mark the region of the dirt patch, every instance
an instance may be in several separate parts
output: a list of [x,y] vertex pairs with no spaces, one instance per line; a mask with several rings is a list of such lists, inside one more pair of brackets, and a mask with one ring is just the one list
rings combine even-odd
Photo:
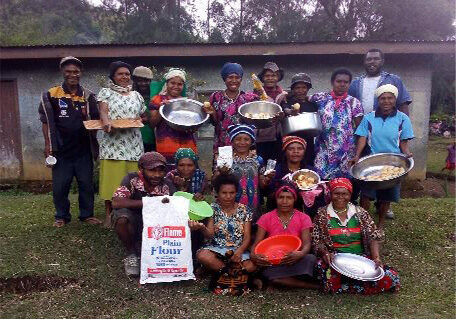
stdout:
[[440,198],[449,196],[454,197],[455,195],[455,180],[448,180],[446,181],[443,179],[431,177],[423,181],[413,180],[414,181],[407,180],[402,184],[401,195],[402,198],[414,198],[427,197]]
[[78,280],[70,278],[66,278],[53,275],[49,276],[28,276],[13,278],[0,278],[0,293],[5,293],[24,294],[32,292],[40,292],[52,290],[65,287],[71,285],[79,285]]
[[52,189],[52,181],[42,180],[44,181],[0,181],[0,191],[9,191],[24,192],[36,194],[40,194],[49,193]]

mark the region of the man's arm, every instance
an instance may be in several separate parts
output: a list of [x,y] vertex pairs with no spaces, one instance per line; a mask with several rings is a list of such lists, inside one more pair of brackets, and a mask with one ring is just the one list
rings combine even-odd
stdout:
[[406,102],[402,104],[399,107],[399,111],[400,111],[404,113],[408,116],[409,116],[409,104],[411,104]]
[[112,202],[112,207],[115,209],[125,208],[132,209],[140,209],[143,207],[142,200],[135,200],[127,198],[125,198],[113,197]]

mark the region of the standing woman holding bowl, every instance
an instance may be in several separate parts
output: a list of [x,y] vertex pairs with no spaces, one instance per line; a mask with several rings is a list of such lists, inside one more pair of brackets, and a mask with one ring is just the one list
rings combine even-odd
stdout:
[[159,94],[152,97],[150,105],[152,126],[155,127],[156,141],[156,150],[166,158],[168,164],[174,169],[174,155],[179,148],[190,148],[197,154],[197,149],[196,142],[193,131],[189,131],[185,132],[176,130],[170,127],[162,118],[159,112],[160,107],[165,104],[170,100],[184,97],[186,78],[186,72],[180,69],[172,68],[164,75],[164,80],[165,82],[162,89]]
[[221,76],[226,86],[226,90],[214,92],[209,99],[210,105],[204,107],[205,112],[211,115],[211,121],[215,128],[214,147],[213,145],[214,155],[218,152],[218,147],[231,145],[228,129],[229,125],[239,124],[240,120],[240,117],[238,113],[238,108],[242,105],[246,103],[258,100],[258,96],[253,93],[247,93],[240,90],[240,87],[244,71],[241,65],[237,63],[231,63],[229,62],[224,64],[221,70]]
[[356,146],[354,132],[356,128],[361,122],[363,115],[363,108],[360,101],[347,93],[352,77],[352,73],[347,69],[341,68],[335,70],[331,76],[332,91],[317,93],[311,96],[309,102],[315,102],[318,106],[318,113],[320,117],[322,125],[322,132],[317,138],[315,146],[316,154],[314,165],[321,177],[326,180],[341,177],[349,177],[349,163],[355,155]]
[[112,209],[111,202],[112,197],[115,191],[119,186],[122,179],[127,174],[138,170],[137,162],[144,151],[141,134],[139,128],[114,129],[111,124],[111,120],[118,119],[137,119],[145,115],[146,110],[143,97],[137,91],[132,91],[131,78],[131,73],[132,67],[126,63],[121,61],[117,61],[110,64],[109,68],[110,72],[109,77],[108,87],[100,90],[97,97],[103,129],[99,143],[100,147],[100,177],[99,188],[100,196],[105,202],[105,207],[106,215],[105,226],[110,227],[110,217]]

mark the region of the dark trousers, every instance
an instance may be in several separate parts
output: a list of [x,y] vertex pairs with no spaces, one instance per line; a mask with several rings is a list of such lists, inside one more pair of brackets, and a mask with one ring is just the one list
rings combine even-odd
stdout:
[[89,217],[93,216],[94,206],[93,168],[93,163],[91,154],[89,152],[76,158],[69,159],[63,158],[57,155],[57,163],[52,167],[53,191],[53,200],[56,211],[55,218],[58,219],[62,219],[68,222],[71,220],[70,207],[70,202],[68,197],[73,178],[75,177],[78,185],[79,201],[79,219],[83,220]]

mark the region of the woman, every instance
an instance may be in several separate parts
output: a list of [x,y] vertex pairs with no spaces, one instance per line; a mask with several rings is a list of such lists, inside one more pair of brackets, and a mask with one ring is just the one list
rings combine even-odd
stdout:
[[265,256],[252,253],[251,257],[254,263],[260,267],[266,267],[263,272],[263,276],[276,285],[294,288],[318,288],[319,285],[311,282],[308,278],[313,276],[313,271],[316,257],[309,253],[311,249],[311,236],[310,231],[312,227],[312,222],[309,216],[294,208],[298,195],[294,186],[283,182],[278,188],[275,193],[278,208],[260,217],[257,223],[258,228],[255,241],[252,250],[253,253],[259,242],[268,237],[277,235],[286,234],[297,236],[301,239],[302,243],[300,250],[293,251],[284,256],[279,265],[273,267]]
[[[278,67],[276,63],[272,62],[267,62],[264,66],[262,70],[258,75],[259,80],[263,83],[263,87],[267,96],[269,101],[279,104],[287,94],[278,84],[283,78],[285,72]],[[263,129],[258,129],[256,132],[256,148],[257,154],[267,161],[270,159],[277,159],[277,156],[280,152],[279,127],[279,122],[275,121],[272,127]],[[254,92],[260,96],[262,92]]]
[[239,182],[234,175],[222,175],[217,176],[214,180],[214,190],[217,195],[216,202],[211,205],[214,211],[214,215],[209,220],[206,226],[202,225],[200,229],[209,243],[197,252],[197,260],[208,269],[214,272],[225,273],[227,265],[217,256],[220,255],[224,256],[230,249],[233,253],[231,258],[231,262],[240,263],[247,272],[253,272],[256,268],[253,263],[249,260],[249,254],[247,250],[250,244],[251,236],[252,211],[246,206],[236,202],[236,195],[239,188]]
[[194,198],[197,200],[204,200],[204,195],[207,191],[208,184],[205,172],[198,168],[198,157],[192,149],[188,148],[179,148],[173,157],[177,168],[167,173],[166,178],[172,182],[176,187],[176,189],[194,194]]
[[363,114],[363,109],[359,100],[347,94],[350,83],[352,79],[352,75],[349,70],[341,68],[334,71],[331,77],[332,91],[329,93],[324,92],[315,94],[310,97],[309,102],[315,102],[318,106],[318,111],[322,125],[322,133],[317,137],[315,148],[316,154],[314,165],[322,178],[327,180],[338,177],[349,177],[349,163],[355,154],[355,144],[354,131],[361,121]]
[[[370,113],[365,116],[355,133],[358,137],[356,154],[353,160],[353,164],[358,161],[368,142],[370,146],[371,154],[382,153],[402,153],[408,157],[413,156],[409,149],[409,142],[414,136],[411,122],[408,116],[396,109],[396,101],[398,94],[398,89],[394,86],[390,84],[385,84],[376,89],[375,93],[378,100],[378,106],[377,110]],[[377,200],[379,204],[378,210],[379,216],[378,228],[383,228],[385,219],[390,208],[390,202],[399,202],[400,196],[400,184],[388,189],[378,190],[365,188],[361,189],[361,206],[368,211],[370,207],[370,200]]]
[[191,148],[196,154],[197,150],[196,142],[193,131],[184,132],[173,129],[163,120],[159,112],[160,107],[170,100],[183,97],[183,93],[186,80],[186,72],[172,67],[164,76],[165,83],[160,93],[152,97],[150,106],[151,112],[151,121],[153,126],[155,126],[156,142],[156,151],[164,155],[171,167],[173,167],[173,157],[176,151],[180,148]]
[[[250,150],[255,141],[254,127],[247,125],[239,124],[229,126],[228,132],[233,149],[233,164],[231,168],[232,173],[239,179],[239,184],[240,186],[236,195],[236,201],[249,207],[253,213],[253,222],[255,223],[259,217],[260,211],[259,188],[265,188],[266,184],[265,179],[267,177],[262,174],[263,170],[263,161],[261,157],[252,154]],[[225,169],[221,168],[214,171],[214,176],[218,176]]]
[[[316,103],[312,103],[308,101],[308,91],[312,88],[311,79],[306,73],[298,73],[293,76],[290,87],[291,91],[282,102],[281,105],[286,116],[295,116],[304,112],[318,112],[318,107]],[[305,162],[309,165],[313,165],[315,156],[314,143],[314,137],[309,137],[304,134],[295,134],[305,139],[307,146],[305,154]],[[299,108],[295,107],[296,104],[298,104]]]
[[[267,207],[269,211],[276,207],[274,191],[286,176],[291,174],[301,169],[308,169],[315,170],[314,168],[306,163],[305,156],[306,148],[307,144],[305,140],[296,136],[287,136],[282,139],[282,159],[276,165],[274,171],[274,175],[271,181],[266,177],[265,181],[268,185],[268,198]],[[327,187],[323,185],[319,185],[316,189],[309,191],[300,191],[299,194],[303,201],[303,205],[300,209],[312,217],[313,217],[318,209],[327,203],[326,199]]]
[[226,90],[214,92],[209,98],[210,106],[203,109],[211,116],[211,122],[215,127],[214,146],[213,144],[214,156],[218,153],[218,147],[230,145],[230,138],[228,134],[228,126],[235,124],[239,124],[239,119],[238,108],[243,104],[257,100],[258,100],[258,96],[253,93],[246,93],[240,90],[243,74],[243,70],[241,65],[236,63],[225,63],[221,70],[221,76],[226,86]]
[[97,97],[103,129],[99,142],[100,148],[100,177],[99,188],[100,196],[105,202],[105,207],[106,215],[105,226],[109,227],[112,208],[111,201],[114,192],[118,188],[123,177],[129,173],[138,171],[138,160],[144,152],[142,138],[139,128],[117,129],[112,129],[111,120],[118,119],[136,119],[144,116],[146,109],[143,98],[138,92],[132,91],[131,80],[131,66],[121,61],[110,63],[109,69],[110,69],[108,88],[101,89]]
[[[350,180],[343,178],[336,178],[330,182],[331,200],[330,204],[320,209],[315,217],[312,236],[314,252],[321,258],[317,262],[317,271],[325,292],[340,293],[347,292],[365,294],[371,294],[388,291],[398,291],[400,287],[399,276],[396,270],[382,264],[380,257],[380,243],[384,238],[384,231],[377,228],[369,213],[363,209],[350,203],[352,188]],[[359,281],[343,276],[329,266],[336,252],[364,255],[373,260],[378,267],[383,267],[386,275],[378,281]]]

